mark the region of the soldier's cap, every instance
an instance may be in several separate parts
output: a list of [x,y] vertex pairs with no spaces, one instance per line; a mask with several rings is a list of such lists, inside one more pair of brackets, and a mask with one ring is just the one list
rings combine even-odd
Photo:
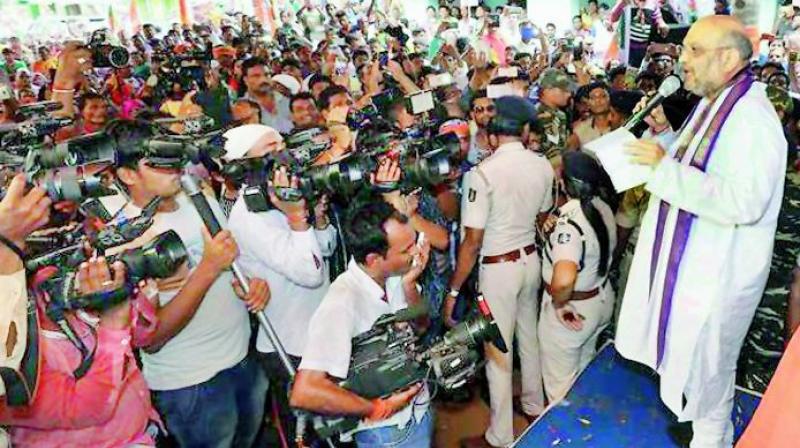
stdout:
[[496,99],[494,103],[496,112],[495,116],[492,120],[495,127],[507,131],[511,131],[513,135],[520,131],[527,124],[535,122],[537,113],[535,107],[527,99],[516,96],[504,96]]
[[542,90],[552,88],[558,88],[570,92],[574,92],[576,85],[570,76],[565,72],[561,70],[552,68],[546,70],[541,74],[539,83]]

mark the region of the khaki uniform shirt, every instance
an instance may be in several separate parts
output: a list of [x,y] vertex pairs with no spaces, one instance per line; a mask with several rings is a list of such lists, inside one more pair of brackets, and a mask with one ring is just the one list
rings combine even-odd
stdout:
[[546,158],[528,150],[519,141],[502,145],[495,152],[467,174],[466,186],[462,201],[462,224],[466,227],[485,230],[481,252],[482,256],[500,255],[525,247],[535,242],[535,224],[537,215],[552,208],[553,204],[553,193],[554,171]]

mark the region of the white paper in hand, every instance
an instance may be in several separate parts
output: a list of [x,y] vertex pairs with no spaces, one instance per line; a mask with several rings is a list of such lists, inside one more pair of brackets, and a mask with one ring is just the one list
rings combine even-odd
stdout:
[[608,174],[617,192],[622,192],[643,184],[648,181],[652,171],[651,167],[630,162],[631,156],[626,153],[624,147],[625,143],[636,140],[636,137],[624,128],[620,128],[591,142],[584,146],[583,150],[597,158]]

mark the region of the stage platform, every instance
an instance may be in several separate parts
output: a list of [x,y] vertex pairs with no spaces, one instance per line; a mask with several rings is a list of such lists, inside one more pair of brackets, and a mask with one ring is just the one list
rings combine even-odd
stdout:
[[[520,448],[585,447],[612,448],[643,447],[654,448],[679,446],[671,441],[667,433],[668,426],[676,422],[675,418],[661,402],[658,393],[657,377],[650,369],[623,359],[609,342],[581,374],[565,399],[551,406],[539,420],[527,429],[514,446]],[[752,416],[760,398],[756,393],[737,388],[733,415],[737,440]]]

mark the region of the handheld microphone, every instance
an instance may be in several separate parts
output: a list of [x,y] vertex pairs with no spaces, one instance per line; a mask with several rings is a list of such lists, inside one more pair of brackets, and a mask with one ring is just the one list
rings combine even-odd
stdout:
[[644,108],[639,111],[629,118],[624,125],[625,130],[631,131],[639,124],[657,107],[662,104],[665,99],[672,95],[680,89],[682,85],[681,77],[673,74],[664,79],[659,88],[657,94],[650,99]]

